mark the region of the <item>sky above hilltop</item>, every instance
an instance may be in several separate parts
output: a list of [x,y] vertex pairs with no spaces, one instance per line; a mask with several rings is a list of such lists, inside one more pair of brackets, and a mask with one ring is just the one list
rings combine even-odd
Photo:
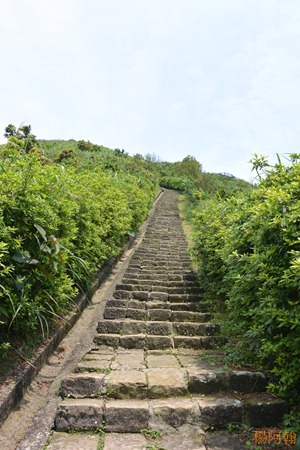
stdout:
[[1,104],[0,113],[0,143],[5,143],[4,129],[7,124],[31,124],[33,133],[40,139],[82,139],[112,148],[124,149],[130,154],[153,154],[165,161],[178,161],[189,155],[194,156],[207,172],[226,172],[250,181],[252,177],[250,159],[254,153],[268,155],[271,162],[276,154],[286,155],[291,152],[300,152],[299,136],[300,85],[300,0],[41,0],[0,0],[0,54],[2,59],[0,81]]

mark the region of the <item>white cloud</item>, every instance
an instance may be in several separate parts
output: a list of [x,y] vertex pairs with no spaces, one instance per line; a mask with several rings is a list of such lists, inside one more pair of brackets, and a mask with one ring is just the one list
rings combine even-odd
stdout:
[[0,49],[3,65],[0,81],[1,96],[0,131],[10,122],[17,124],[25,120],[32,125],[33,130],[40,138],[82,138],[112,147],[124,148],[131,153],[154,152],[165,159],[178,160],[189,154],[198,158],[206,171],[228,172],[249,179],[251,166],[247,162],[254,152],[271,154],[298,150],[298,115],[300,99],[300,76],[299,40],[300,3],[292,0],[214,0],[207,2],[196,0],[91,0],[5,0],[0,19]]

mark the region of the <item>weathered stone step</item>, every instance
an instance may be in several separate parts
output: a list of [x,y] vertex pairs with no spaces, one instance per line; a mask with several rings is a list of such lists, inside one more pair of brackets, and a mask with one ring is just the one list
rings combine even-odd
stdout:
[[124,278],[128,278],[135,277],[141,281],[141,280],[147,284],[148,284],[149,280],[154,284],[165,285],[173,281],[178,282],[185,284],[192,283],[195,285],[198,285],[198,282],[196,278],[191,278],[188,273],[185,277],[182,273],[170,274],[168,270],[162,269],[155,271],[146,270],[128,269],[125,274]]
[[211,304],[207,302],[175,302],[163,301],[156,299],[152,299],[142,300],[129,298],[129,299],[120,298],[116,299],[115,298],[107,300],[106,307],[109,308],[123,308],[140,309],[144,310],[148,309],[160,309],[164,310],[167,309],[175,311],[187,311],[196,312],[200,310],[205,311],[209,310]]
[[145,290],[130,290],[134,287],[131,285],[118,285],[121,286],[126,287],[126,289],[119,289],[113,292],[113,297],[116,299],[130,299],[143,300],[145,301],[149,299],[152,300],[160,300],[178,303],[181,302],[201,302],[201,296],[196,294],[184,293],[170,293],[162,291],[154,291],[148,292],[148,290],[144,291]]
[[[101,398],[105,397],[121,399],[132,398],[141,399],[150,398],[160,398],[174,396],[185,396],[188,392],[192,394],[211,394],[221,392],[238,392],[243,393],[264,392],[266,385],[266,379],[261,372],[232,371],[232,370],[209,371],[195,367],[187,368],[181,368],[179,359],[170,354],[149,354],[142,361],[139,357],[134,364],[126,362],[126,355],[118,354],[115,359],[111,359],[107,365],[108,359],[83,360],[75,373],[62,379],[61,386],[61,397],[66,398]],[[93,372],[93,368],[101,372]],[[105,367],[103,370],[98,367]]]
[[96,334],[94,338],[94,343],[100,346],[108,346],[116,348],[121,347],[128,349],[156,349],[179,348],[202,349],[207,349],[216,348],[226,342],[222,336],[195,336],[191,337],[175,335],[176,336],[162,335],[153,335],[141,333],[133,334],[124,334],[124,335],[109,333],[111,334],[106,334]]
[[[164,321],[181,322],[205,322],[209,319],[210,315],[204,311],[209,310],[210,305],[203,303],[201,306],[202,313],[189,310],[187,311],[183,311],[177,307],[173,309],[170,304],[166,304],[166,308],[162,309],[162,307],[155,308],[155,304],[152,304],[150,308],[146,310],[142,308],[138,309],[136,307],[130,308],[120,303],[120,305],[112,307],[110,301],[108,306],[106,307],[104,313],[104,319],[109,319],[109,320],[129,318],[139,320]],[[198,303],[197,308],[200,308]],[[142,302],[141,305],[145,306]],[[178,303],[174,304],[178,306]]]
[[163,262],[168,264],[169,263],[185,264],[189,264],[191,263],[191,259],[190,257],[185,255],[180,252],[173,253],[169,252],[164,252],[164,253],[157,251],[155,252],[154,252],[150,255],[146,257],[147,256],[133,256],[128,266],[129,267],[133,264],[144,264],[145,262],[149,262],[154,263],[158,262],[162,263]]
[[161,292],[168,293],[169,295],[178,294],[182,294],[180,295],[186,294],[199,295],[203,294],[203,289],[199,287],[191,286],[186,286],[182,284],[176,287],[157,284],[155,283],[149,283],[149,279],[145,282],[139,282],[125,283],[125,282],[117,284],[115,290],[118,291],[129,291],[133,292],[142,291],[151,293],[152,291],[157,292]]
[[[177,311],[172,311],[171,316],[171,320],[174,322],[201,322],[205,321],[204,317],[208,317],[205,312],[182,311],[179,311],[175,310]],[[206,312],[210,305],[204,303],[202,304],[201,305],[201,309]]]
[[[102,426],[111,434],[113,440],[105,442],[105,450],[123,448],[123,440],[116,437],[118,433],[135,433],[139,436],[142,429],[162,430],[167,429],[176,430],[181,439],[190,424],[198,429],[225,428],[231,423],[244,423],[250,426],[272,426],[277,424],[287,410],[286,403],[265,393],[266,377],[260,372],[228,369],[220,350],[216,350],[224,341],[218,325],[209,322],[211,304],[201,300],[203,292],[192,266],[176,203],[178,194],[168,191],[157,203],[155,214],[150,218],[144,237],[132,257],[121,281],[107,301],[103,319],[98,324],[93,349],[77,364],[75,372],[62,380],[61,393],[64,399],[58,410],[55,423],[57,431],[96,429]],[[170,446],[172,439],[166,444],[166,449],[195,448],[211,450],[212,446],[205,446],[201,439],[194,445],[190,439]],[[130,449],[149,447],[142,444],[128,444]]]
[[145,321],[107,320],[103,320],[98,323],[97,330],[99,334],[119,333],[120,334],[141,334],[139,333],[154,335],[169,335],[192,336],[200,336],[207,335],[211,336],[220,332],[220,325],[212,323],[199,323],[156,321]]
[[244,400],[222,396],[155,399],[151,400],[141,400],[65,399],[59,406],[55,420],[55,427],[56,431],[83,430],[95,430],[103,425],[106,432],[123,433],[137,433],[150,428],[158,430],[165,429],[166,424],[179,430],[184,424],[197,425],[203,429],[216,428],[225,428],[231,423],[244,423],[250,426],[276,426],[288,410],[284,401],[276,399],[266,399],[259,402],[250,398]]
[[182,278],[184,277],[179,277],[179,280],[175,281],[171,281],[169,280],[165,281],[159,280],[154,280],[149,283],[149,279],[142,279],[138,273],[134,273],[136,274],[126,275],[124,276],[122,282],[124,284],[143,285],[143,284],[147,285],[156,286],[166,287],[170,288],[175,287],[184,287],[188,288],[191,287],[195,287],[201,290],[201,286],[199,284],[192,281],[186,281]]
[[173,348],[174,346],[173,338],[169,336],[161,335],[146,335],[141,333],[139,334],[120,335],[118,334],[99,334],[95,335],[94,339],[94,343],[100,346],[110,346],[115,348],[122,347],[125,349],[160,349]]

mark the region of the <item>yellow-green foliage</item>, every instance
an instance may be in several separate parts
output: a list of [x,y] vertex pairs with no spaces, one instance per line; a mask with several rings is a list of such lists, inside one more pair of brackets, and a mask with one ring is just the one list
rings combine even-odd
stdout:
[[198,210],[195,219],[194,256],[200,268],[199,273],[210,297],[214,301],[218,310],[227,308],[228,330],[233,338],[233,345],[229,349],[231,356],[243,362],[250,362],[262,365],[270,370],[274,377],[269,387],[275,392],[286,396],[290,401],[299,398],[300,374],[300,186],[300,164],[294,156],[293,164],[287,168],[278,163],[274,168],[268,168],[266,177],[252,193],[240,197],[211,201]]
[[74,295],[89,282],[90,278],[106,259],[116,254],[145,218],[153,200],[155,186],[150,180],[140,175],[136,176],[123,171],[117,173],[105,172],[96,166],[48,164],[44,164],[36,153],[25,153],[22,142],[17,143],[10,140],[7,145],[1,147],[0,152],[0,328],[3,342],[8,329],[23,335],[40,327],[45,333],[50,319],[69,311]]

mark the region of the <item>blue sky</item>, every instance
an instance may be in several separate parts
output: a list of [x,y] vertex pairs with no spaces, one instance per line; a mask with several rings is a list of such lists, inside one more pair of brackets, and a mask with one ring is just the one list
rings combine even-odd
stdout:
[[[123,148],[130,153],[153,153],[166,161],[179,161],[189,154],[202,163],[204,170],[211,172],[228,172],[247,181],[251,181],[251,155],[257,153],[269,156],[271,161],[276,153],[283,154],[299,151],[300,69],[300,2],[295,0],[153,0],[2,0],[0,22],[0,51],[2,62],[0,81],[1,96],[0,131],[8,124],[31,124],[33,133],[42,139],[83,139],[113,148]],[[1,131],[0,143],[6,142]]]

